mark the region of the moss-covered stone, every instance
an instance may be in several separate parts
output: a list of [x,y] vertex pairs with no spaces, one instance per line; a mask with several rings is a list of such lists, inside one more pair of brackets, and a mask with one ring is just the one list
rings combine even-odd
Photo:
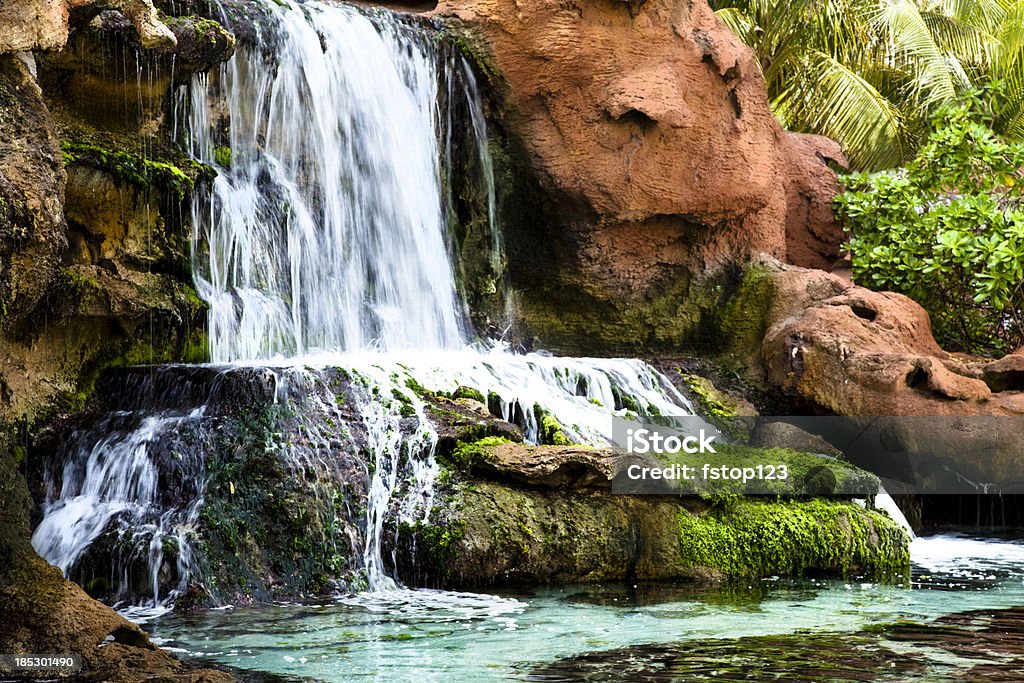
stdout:
[[509,443],[509,439],[499,436],[486,436],[477,440],[469,442],[463,441],[458,441],[449,456],[444,456],[443,460],[460,469],[468,471],[478,462],[490,459],[493,448],[503,443]]
[[549,412],[543,409],[539,404],[535,404],[533,408],[534,415],[539,425],[539,432],[540,442],[542,445],[565,446],[572,444],[572,440],[566,435],[561,424],[556,417]]
[[[459,528],[459,533],[445,549],[444,561],[435,561],[430,554],[418,556],[415,566],[405,567],[427,584],[460,587],[494,583],[579,582],[618,580],[712,579],[814,573],[838,574],[863,572],[880,577],[906,572],[909,566],[908,537],[889,517],[848,502],[823,499],[752,499],[722,496],[712,507],[699,498],[619,495],[599,490],[557,490],[527,487],[476,478],[461,478],[452,482],[432,517],[441,528]],[[411,530],[417,544],[432,545],[419,530]]]
[[821,499],[768,501],[737,498],[701,514],[681,511],[678,516],[680,543],[680,566],[713,576],[743,576],[798,575],[809,571],[842,573],[857,572],[905,572],[909,566],[908,535],[892,520],[883,514],[862,508],[850,502]]
[[469,399],[486,404],[486,397],[479,391],[471,387],[461,386],[451,393],[451,398],[456,399]]
[[[880,483],[876,476],[843,460],[782,448],[759,448],[744,445],[715,442],[715,454],[689,454],[682,452],[658,455],[663,464],[691,467],[695,477],[671,482],[672,491],[684,495],[699,495],[711,499],[742,494],[778,496],[837,495],[872,497],[879,491]],[[716,478],[712,475],[704,476],[704,466],[717,470],[741,471],[746,468],[755,474],[747,481],[731,478]]]
[[144,191],[153,186],[181,200],[195,188],[197,182],[210,182],[216,175],[216,171],[210,167],[190,159],[183,159],[177,164],[142,157],[122,151],[106,149],[96,144],[66,140],[60,144],[65,165],[82,164],[110,173],[116,182],[130,187],[138,191]]

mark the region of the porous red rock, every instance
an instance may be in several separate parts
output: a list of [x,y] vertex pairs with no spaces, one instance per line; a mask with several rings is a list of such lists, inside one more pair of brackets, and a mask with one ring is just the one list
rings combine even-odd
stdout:
[[822,271],[778,266],[771,275],[773,294],[768,319],[773,321],[765,335],[761,353],[769,382],[821,410],[846,415],[1024,415],[1024,392],[1016,381],[1019,362],[1017,355],[990,363],[944,352],[933,338],[927,312],[911,299],[895,293],[870,291]]
[[[527,327],[549,347],[586,352],[597,339],[606,346],[659,349],[680,345],[699,326],[702,315],[716,304],[715,294],[702,291],[706,279],[763,254],[817,266],[834,259],[835,225],[829,206],[836,185],[825,159],[840,156],[834,146],[783,131],[769,110],[764,83],[751,51],[701,2],[666,0],[626,3],[615,0],[572,0],[558,4],[535,0],[452,0],[439,3],[436,13],[479,39],[505,89],[505,124],[521,143],[541,193],[529,201],[538,207],[526,234],[506,225],[514,283],[521,286]],[[660,330],[652,330],[655,318],[672,318]]]

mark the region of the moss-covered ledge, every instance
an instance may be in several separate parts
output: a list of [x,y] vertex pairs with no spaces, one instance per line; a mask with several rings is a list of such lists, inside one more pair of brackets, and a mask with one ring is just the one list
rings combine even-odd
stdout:
[[903,572],[909,565],[909,539],[905,531],[884,513],[863,508],[853,502],[818,498],[785,500],[738,497],[716,505],[701,514],[682,510],[678,516],[681,569],[712,577],[761,577],[773,575],[798,575],[810,572],[887,574]]
[[[841,575],[868,574],[878,578],[905,574],[909,567],[909,536],[886,514],[838,497],[787,496],[772,492],[754,497],[725,491],[661,495],[616,494],[611,489],[610,453],[605,449],[529,446],[491,438],[458,446],[462,457],[449,459],[431,524],[402,527],[398,534],[401,578],[419,585],[465,587],[504,583],[556,583],[622,580],[712,580],[787,575],[826,574]],[[817,456],[777,450],[763,452],[812,468]],[[844,475],[869,483],[873,476],[844,464]]]

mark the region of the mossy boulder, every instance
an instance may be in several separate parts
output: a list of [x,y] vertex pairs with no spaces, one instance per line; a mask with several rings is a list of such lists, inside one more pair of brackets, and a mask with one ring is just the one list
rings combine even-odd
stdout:
[[[882,575],[905,572],[909,568],[908,535],[886,515],[837,497],[823,498],[794,494],[814,489],[813,473],[821,469],[822,457],[777,449],[766,451],[740,447],[724,448],[723,463],[740,463],[773,458],[790,464],[796,481],[779,487],[767,486],[760,496],[743,496],[732,482],[713,489],[676,489],[673,496],[613,493],[612,480],[618,465],[608,449],[527,446],[491,438],[474,444],[459,444],[458,468],[446,472],[430,525],[405,526],[398,534],[400,575],[419,584],[465,587],[502,583],[549,583],[583,581],[708,579],[816,573]],[[878,479],[847,464],[833,462],[840,488],[877,492]]]
[[908,535],[885,513],[865,509],[851,502],[824,499],[768,500],[737,497],[700,514],[681,510],[678,516],[680,542],[679,568],[712,577],[761,577],[775,575],[800,575],[809,572],[844,574],[857,573],[880,574],[905,572],[909,565]]

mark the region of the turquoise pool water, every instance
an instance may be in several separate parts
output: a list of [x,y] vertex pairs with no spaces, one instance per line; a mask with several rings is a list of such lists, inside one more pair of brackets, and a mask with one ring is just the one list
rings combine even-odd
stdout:
[[247,670],[306,680],[349,681],[608,680],[623,677],[640,680],[757,680],[767,676],[788,680],[929,680],[963,676],[975,666],[994,665],[1010,673],[1019,654],[998,652],[999,638],[965,651],[964,641],[993,630],[990,615],[1017,614],[1005,609],[1024,605],[1024,542],[939,535],[913,542],[913,581],[891,585],[862,581],[770,579],[722,586],[618,584],[498,591],[488,594],[414,590],[341,597],[329,602],[231,608],[190,615],[169,613],[145,624],[158,641],[184,658],[199,658]]

